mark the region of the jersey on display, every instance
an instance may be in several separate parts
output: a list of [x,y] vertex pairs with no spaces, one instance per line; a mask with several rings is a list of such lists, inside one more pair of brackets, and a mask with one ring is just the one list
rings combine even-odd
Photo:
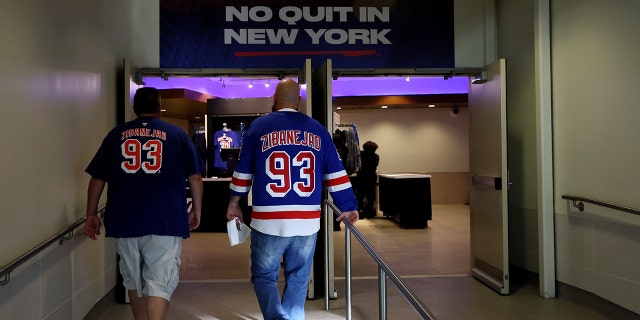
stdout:
[[241,147],[241,138],[240,134],[232,130],[224,130],[224,129],[215,132],[213,137],[214,141],[214,167],[221,169],[226,169],[227,165],[226,160],[221,158],[220,150],[222,149],[237,148]]

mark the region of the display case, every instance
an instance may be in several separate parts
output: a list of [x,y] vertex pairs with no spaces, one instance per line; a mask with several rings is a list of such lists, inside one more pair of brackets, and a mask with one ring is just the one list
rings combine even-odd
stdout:
[[432,219],[430,175],[409,173],[398,173],[396,174],[379,174],[379,208],[383,213],[384,216],[394,219],[403,228],[424,228],[428,227],[428,220]]
[[[226,225],[227,221],[226,214],[230,197],[229,190],[229,185],[232,178],[203,178],[203,193],[201,217],[201,222],[199,227],[192,232],[227,232]],[[250,222],[250,208],[247,202],[247,198],[242,198],[240,204],[243,214],[243,219],[247,226]]]

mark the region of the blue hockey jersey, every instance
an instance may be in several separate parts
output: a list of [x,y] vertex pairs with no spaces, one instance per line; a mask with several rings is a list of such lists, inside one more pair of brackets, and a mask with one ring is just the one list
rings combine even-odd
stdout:
[[341,211],[357,210],[357,202],[348,176],[345,171],[329,132],[317,121],[292,109],[283,109],[255,119],[250,126],[244,139],[241,154],[230,184],[230,191],[232,195],[246,196],[252,189],[252,214],[251,227],[263,233],[279,236],[302,236],[311,235],[320,229],[321,204],[324,184],[330,193],[335,203]]
[[214,167],[221,169],[227,169],[227,159],[221,159],[221,150],[231,148],[237,148],[241,147],[241,137],[239,133],[231,130],[220,130],[215,132],[213,137],[214,149]]
[[186,196],[186,179],[191,175],[204,171],[204,163],[197,153],[191,140],[183,129],[154,117],[139,117],[134,120],[118,126],[111,130],[105,138],[96,154],[85,170],[93,177],[107,182],[107,201],[104,219],[104,223],[107,237],[139,237],[147,235],[160,235],[189,237],[189,226]]

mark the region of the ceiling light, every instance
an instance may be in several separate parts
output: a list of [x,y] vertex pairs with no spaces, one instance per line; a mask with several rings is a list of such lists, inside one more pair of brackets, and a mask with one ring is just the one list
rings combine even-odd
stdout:
[[166,112],[168,110],[164,109],[161,109],[161,112]]
[[381,106],[382,109],[386,109],[389,107],[386,105]]
[[475,84],[481,84],[486,83],[488,79],[488,75],[486,71],[481,71],[481,73],[479,74],[473,75],[472,83]]
[[343,108],[338,106],[337,109],[337,110],[341,110]]
[[428,106],[429,108],[433,108],[436,106],[433,104],[429,104]]

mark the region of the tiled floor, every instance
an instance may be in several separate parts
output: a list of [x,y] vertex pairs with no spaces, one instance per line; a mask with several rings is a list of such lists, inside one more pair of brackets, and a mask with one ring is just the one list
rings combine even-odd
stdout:
[[[539,297],[535,279],[522,282],[511,281],[512,295],[501,296],[470,276],[469,227],[469,207],[464,205],[433,205],[433,218],[427,229],[401,229],[393,222],[381,217],[359,221],[356,225],[358,229],[395,270],[438,319],[446,320],[489,319],[493,320],[514,319],[579,319],[583,320],[612,319],[610,315],[564,298],[546,299]],[[174,294],[171,304],[168,319],[220,319],[225,320],[262,319],[249,279],[249,243],[233,247],[229,247],[227,235],[223,233],[193,233],[191,238],[184,241],[180,283]],[[377,266],[355,239],[352,242],[352,319],[378,319]],[[336,289],[339,297],[330,301],[330,311],[324,311],[324,299],[307,300],[307,319],[345,319],[344,258],[344,232],[334,232]],[[392,284],[388,282],[387,319],[421,319]],[[112,299],[103,299],[108,301],[95,307],[86,320],[133,319],[128,305],[111,303]]]

